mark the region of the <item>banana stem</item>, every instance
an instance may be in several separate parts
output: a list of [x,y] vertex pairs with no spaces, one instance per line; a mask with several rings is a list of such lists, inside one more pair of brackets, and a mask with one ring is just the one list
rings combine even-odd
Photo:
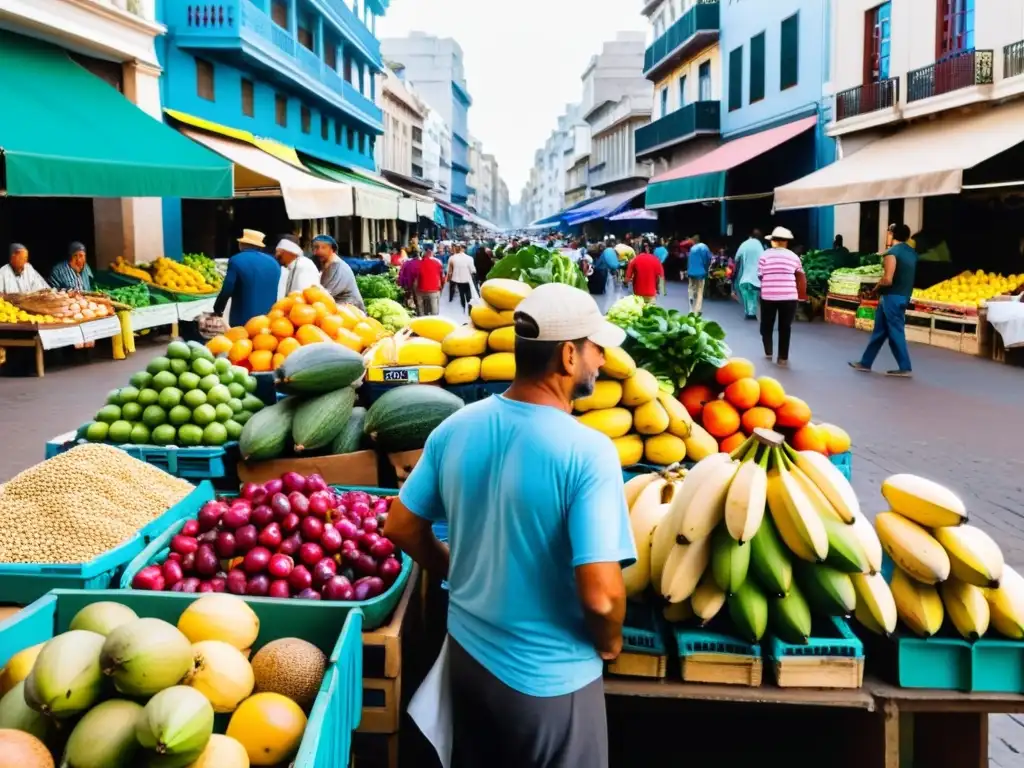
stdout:
[[730,453],[730,458],[734,460],[744,457],[754,438],[749,436],[744,442]]
[[750,437],[747,442],[750,442],[750,447],[741,462],[756,460],[757,455],[760,446],[758,441]]
[[796,452],[794,448],[789,444],[784,442],[782,445],[782,448],[786,455],[791,461],[796,459]]
[[758,461],[758,463],[763,469],[767,471],[771,454],[771,449],[766,449],[763,453]]

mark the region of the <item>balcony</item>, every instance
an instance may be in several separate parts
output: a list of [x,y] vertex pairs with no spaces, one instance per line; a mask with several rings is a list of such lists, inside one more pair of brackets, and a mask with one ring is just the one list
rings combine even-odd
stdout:
[[718,134],[720,130],[720,101],[702,101],[688,104],[637,130],[635,134],[635,151],[638,158],[644,155],[657,153],[669,147],[686,141],[700,134]]
[[1009,78],[1018,76],[1024,74],[1024,41],[1019,41],[1003,47],[1003,78]]
[[989,85],[993,83],[993,64],[994,54],[992,50],[970,50],[951,54],[928,66],[908,72],[907,101],[909,103],[979,85]]
[[696,4],[668,28],[645,52],[644,75],[648,80],[657,81],[661,79],[673,68],[717,40],[719,33],[719,0],[697,0]]
[[899,77],[893,77],[880,81],[861,85],[838,93],[835,98],[835,120],[838,121],[896,107],[899,102]]
[[260,71],[267,79],[280,81],[291,87],[303,89],[322,101],[342,111],[373,129],[382,130],[382,112],[373,102],[316,54],[303,46],[250,0],[222,0],[216,3],[186,3],[170,5],[168,27],[177,46],[184,50],[201,51],[206,55]]

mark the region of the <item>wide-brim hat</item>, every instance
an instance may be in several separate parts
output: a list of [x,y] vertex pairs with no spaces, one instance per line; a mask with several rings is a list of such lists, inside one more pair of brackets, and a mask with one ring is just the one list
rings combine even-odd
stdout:
[[794,239],[793,233],[787,228],[781,226],[777,226],[773,230],[765,239],[769,240],[790,241]]
[[238,238],[237,242],[240,244],[246,244],[255,246],[261,248],[265,248],[265,234],[256,230],[244,229],[242,237]]

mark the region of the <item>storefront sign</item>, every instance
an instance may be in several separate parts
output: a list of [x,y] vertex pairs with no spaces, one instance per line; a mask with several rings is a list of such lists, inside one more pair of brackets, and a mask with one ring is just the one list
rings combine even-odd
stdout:
[[132,326],[134,330],[140,330],[177,323],[179,319],[178,304],[160,304],[135,309],[131,313]]
[[121,328],[119,320],[116,316],[112,316],[83,323],[80,326],[83,338],[87,342],[113,337],[121,333]]
[[42,346],[44,350],[49,350],[82,344],[84,339],[81,326],[75,326],[49,329],[39,328],[38,335]]
[[178,317],[179,321],[193,321],[201,315],[212,312],[215,301],[215,296],[211,298],[179,303],[175,305],[178,309]]

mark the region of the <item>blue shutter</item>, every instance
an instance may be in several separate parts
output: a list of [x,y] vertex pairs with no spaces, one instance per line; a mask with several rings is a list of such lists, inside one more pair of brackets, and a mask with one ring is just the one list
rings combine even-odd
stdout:
[[879,80],[885,80],[890,77],[891,28],[891,2],[887,2],[878,8],[877,15],[880,36],[879,59]]

